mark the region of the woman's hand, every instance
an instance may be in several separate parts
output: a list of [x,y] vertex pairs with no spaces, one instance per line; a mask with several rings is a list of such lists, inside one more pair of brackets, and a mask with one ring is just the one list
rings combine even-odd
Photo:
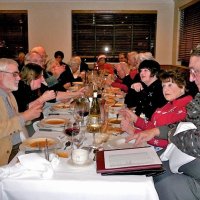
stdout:
[[131,122],[135,123],[136,122],[138,117],[134,112],[127,108],[123,109],[121,109],[119,113],[121,115],[122,115],[123,118],[127,120],[129,120],[129,122]]
[[139,83],[135,83],[131,85],[131,88],[135,90],[137,92],[141,92],[139,91],[143,90],[143,88],[142,84],[138,82]]
[[42,96],[38,98],[40,99],[38,99],[41,103],[45,103],[45,102],[56,98],[56,92],[55,94],[54,90],[48,90],[50,91],[45,91],[42,95]]
[[69,81],[67,84],[66,82],[63,86],[66,90],[70,88],[68,87],[71,87],[71,83]]
[[79,72],[81,73],[77,76],[81,77],[82,80],[84,80],[86,75],[86,72],[85,71],[81,71],[83,72]]
[[124,131],[129,134],[132,135],[134,134],[135,129],[133,125],[131,125],[129,121],[124,119],[122,119],[121,123],[121,127],[122,131]]
[[157,136],[159,136],[160,132],[158,128],[155,128],[147,130],[141,132],[137,134],[134,134],[133,139],[135,139],[136,140],[134,144],[134,146],[137,146],[142,144],[143,143],[148,141]]

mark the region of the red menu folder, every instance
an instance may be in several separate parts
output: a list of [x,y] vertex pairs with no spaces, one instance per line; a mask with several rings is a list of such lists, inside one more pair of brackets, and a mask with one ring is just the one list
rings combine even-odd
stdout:
[[96,167],[97,173],[101,173],[103,175],[127,175],[131,174],[144,175],[151,176],[159,174],[163,172],[164,170],[161,162],[153,147],[142,147],[144,148],[130,149],[110,150],[102,151],[98,151],[96,154]]

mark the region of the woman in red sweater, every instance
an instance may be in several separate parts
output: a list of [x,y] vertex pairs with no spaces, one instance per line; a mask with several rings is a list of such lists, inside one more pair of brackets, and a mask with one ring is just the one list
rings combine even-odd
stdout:
[[[142,117],[138,116],[130,110],[128,109],[121,110],[121,114],[123,115],[123,119],[121,124],[122,130],[127,132],[130,136],[126,140],[131,140],[134,133],[138,133],[143,130],[151,129],[156,127],[175,123],[184,120],[186,116],[186,105],[192,100],[192,96],[186,94],[186,78],[182,72],[172,71],[164,71],[160,76],[161,82],[162,80],[163,92],[164,96],[168,102],[167,104],[162,107],[157,109],[154,113],[149,121]],[[159,147],[166,148],[168,141],[154,138],[147,143]]]

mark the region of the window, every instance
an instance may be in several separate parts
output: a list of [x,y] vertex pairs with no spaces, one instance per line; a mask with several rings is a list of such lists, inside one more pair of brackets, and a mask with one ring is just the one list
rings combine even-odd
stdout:
[[72,14],[72,47],[72,54],[81,56],[81,57],[86,59],[86,61],[95,61],[96,56],[102,54],[106,54],[110,61],[118,61],[118,55],[121,51],[127,53],[131,51],[150,51],[154,54],[155,39],[156,31],[157,14],[153,13],[149,14],[141,14],[119,13],[77,13],[75,10]]
[[28,29],[27,16],[27,12],[25,11],[0,11],[0,57],[15,58],[18,52],[22,51],[26,53],[28,50]]
[[200,2],[197,3],[192,5],[186,8],[181,10],[180,27],[180,32],[179,49],[179,53],[178,60],[181,61],[181,64],[184,65],[188,66],[190,55],[191,50],[195,47],[200,43],[200,28],[199,24],[200,20]]

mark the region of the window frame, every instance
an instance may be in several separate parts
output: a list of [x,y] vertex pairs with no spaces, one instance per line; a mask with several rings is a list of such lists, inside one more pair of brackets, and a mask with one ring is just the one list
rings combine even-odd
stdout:
[[[118,61],[118,54],[121,52],[127,53],[131,51],[139,51],[137,52],[151,51],[151,47],[156,45],[156,40],[157,18],[157,11],[136,11],[138,12],[130,11],[83,11],[77,10],[79,11],[72,11],[72,55],[78,55],[82,57],[85,61],[90,62],[96,61],[96,57],[101,54],[106,54],[109,61],[114,62]],[[138,38],[137,41],[135,42],[132,36],[135,34],[137,37],[143,32],[142,27],[143,28],[149,26],[149,22],[146,22],[145,26],[140,24],[139,19],[138,20],[138,24],[132,22],[130,30],[131,35],[128,41],[122,39],[118,40],[115,38],[123,36],[118,35],[118,31],[121,27],[121,32],[123,32],[123,27],[130,27],[130,23],[118,24],[107,23],[103,24],[95,24],[93,34],[90,34],[90,37],[93,38],[92,42],[84,43],[90,48],[94,50],[89,53],[89,52],[85,54],[79,51],[80,40],[77,39],[80,37],[77,29],[75,32],[74,23],[74,16],[79,14],[80,15],[91,15],[92,20],[92,16],[103,15],[110,15],[119,17],[125,15],[129,16],[134,15],[140,16],[149,15],[154,16],[154,20],[153,25],[151,23],[151,27],[155,27],[153,31],[152,30],[148,32],[148,43],[147,48],[142,47],[143,44],[145,47],[145,40]],[[105,27],[112,29],[109,35],[106,33],[107,38],[112,33],[112,43],[106,45],[112,49],[110,52],[105,52],[103,48],[99,48],[98,42],[98,29],[105,29]],[[138,26],[136,31],[133,30],[133,26]],[[83,34],[86,34],[89,28],[85,28],[86,32],[83,31]],[[141,42],[137,44],[142,46],[137,46],[135,43],[139,41]],[[155,48],[152,51],[153,55],[155,55]],[[154,37],[150,37],[150,35],[154,34]],[[124,43],[124,48],[122,47]],[[104,43],[107,40],[105,39]],[[126,47],[129,45],[129,48]],[[136,33],[137,29],[138,33]],[[141,26],[142,28],[138,27]],[[125,28],[124,33],[125,35]],[[90,26],[91,28],[91,23]],[[141,28],[141,32],[140,31]]]

